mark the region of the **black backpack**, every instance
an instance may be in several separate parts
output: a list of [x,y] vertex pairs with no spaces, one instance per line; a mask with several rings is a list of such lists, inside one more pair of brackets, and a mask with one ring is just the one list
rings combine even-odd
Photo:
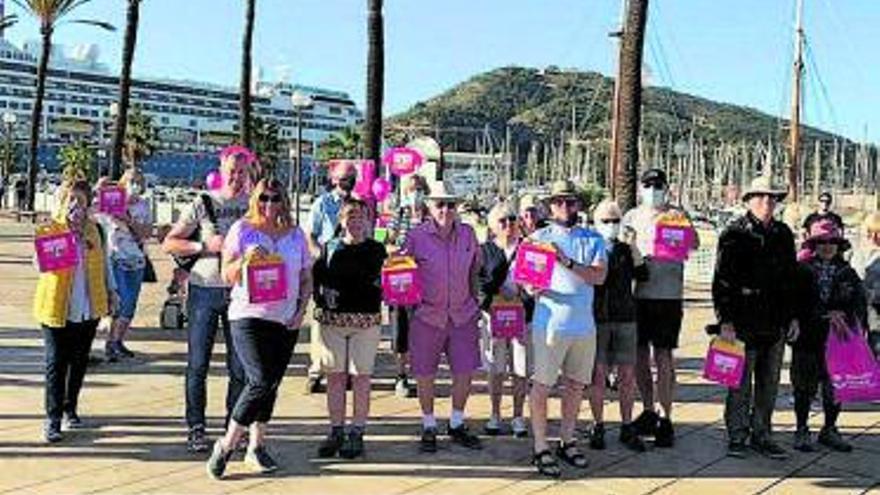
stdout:
[[[187,272],[191,271],[197,261],[202,257],[208,255],[201,253],[186,256],[172,255],[173,260],[179,268]],[[211,224],[216,226],[216,215],[212,199],[207,194],[203,193],[198,196],[202,202],[208,220]],[[187,240],[194,242],[199,242],[201,235],[201,222],[188,237]]]

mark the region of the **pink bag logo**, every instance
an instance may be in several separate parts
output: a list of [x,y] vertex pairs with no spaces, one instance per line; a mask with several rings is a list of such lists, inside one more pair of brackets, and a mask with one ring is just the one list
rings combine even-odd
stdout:
[[35,242],[35,249],[37,256],[39,271],[43,273],[67,269],[73,267],[77,264],[78,258],[76,239],[72,232],[68,231],[54,234],[37,235]]
[[399,257],[390,259],[383,268],[381,278],[383,294],[383,298],[387,304],[399,306],[414,306],[421,302],[422,295],[421,288],[417,274],[417,266],[411,257]]
[[662,261],[681,262],[686,260],[694,243],[694,229],[690,226],[672,225],[658,224],[655,231],[654,250],[653,258]]
[[414,173],[422,164],[424,160],[422,154],[411,148],[399,147],[388,150],[383,157],[383,162],[388,168],[391,173],[397,176],[404,176]]
[[99,211],[106,214],[120,217],[125,215],[127,208],[126,193],[124,189],[118,186],[107,186],[99,190],[99,199],[98,203]]
[[516,255],[514,277],[515,282],[522,285],[531,285],[541,289],[545,289],[549,288],[552,278],[552,274],[555,266],[556,256],[555,250],[551,247],[547,245],[525,242],[520,245]]
[[745,345],[739,341],[732,343],[716,338],[711,342],[704,366],[703,377],[709,380],[734,389],[739,389],[745,364]]
[[268,259],[270,260],[262,261],[249,265],[247,270],[249,299],[251,303],[266,303],[282,301],[287,298],[288,288],[285,266],[283,262]]
[[496,338],[513,339],[522,339],[525,331],[525,312],[522,304],[510,303],[494,303],[490,308],[490,322],[492,335]]

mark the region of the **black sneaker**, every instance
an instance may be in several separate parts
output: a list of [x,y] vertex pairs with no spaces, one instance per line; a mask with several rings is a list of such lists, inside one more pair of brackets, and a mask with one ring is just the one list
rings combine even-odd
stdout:
[[122,341],[117,341],[116,349],[119,355],[124,358],[131,358],[135,357],[135,353],[126,347]]
[[423,428],[419,446],[419,451],[426,453],[433,453],[437,452],[437,429],[434,427],[429,427],[427,428]]
[[306,385],[306,394],[317,394],[326,392],[326,388],[323,382],[322,376],[309,376]]
[[208,452],[210,445],[206,435],[205,426],[198,425],[191,428],[188,433],[187,444],[187,450],[194,453]]
[[640,414],[632,424],[636,430],[636,433],[641,436],[655,436],[657,429],[659,420],[659,416],[655,411],[645,410]]
[[328,458],[335,457],[341,448],[345,440],[344,429],[341,427],[333,427],[325,439],[320,445],[318,451],[318,456],[321,458]]
[[245,455],[244,462],[255,471],[264,474],[268,474],[278,470],[278,465],[269,453],[265,446],[260,445],[253,449],[248,449]]
[[853,448],[849,443],[845,441],[839,431],[836,427],[823,427],[818,437],[818,442],[823,445],[835,451],[845,453],[851,452]]
[[777,460],[787,460],[789,456],[788,452],[771,440],[758,441],[752,441],[751,444],[752,449],[758,453],[770,459]]
[[44,438],[47,443],[56,443],[60,442],[63,438],[60,421],[54,420],[47,420],[44,426]]
[[114,363],[119,361],[121,355],[116,345],[115,341],[107,341],[105,344],[105,361],[109,363]]
[[224,473],[227,465],[234,451],[233,450],[225,451],[223,450],[221,441],[219,438],[214,444],[212,452],[206,464],[206,470],[209,476],[215,479],[220,479]]
[[416,390],[415,386],[410,383],[406,375],[398,375],[395,381],[395,395],[399,398],[412,398],[416,397]]
[[629,449],[636,452],[646,452],[646,445],[636,432],[632,422],[628,424],[622,424],[620,434],[619,441]]
[[667,418],[660,418],[655,434],[655,447],[668,448],[673,447],[675,439],[674,429],[671,421]]
[[64,425],[67,430],[73,430],[84,429],[85,425],[81,418],[77,414],[76,412],[69,412],[65,414],[64,421]]
[[364,433],[363,429],[355,427],[351,429],[345,440],[345,441],[339,452],[340,456],[345,459],[354,459],[363,456],[364,452],[364,442],[363,437]]
[[741,459],[747,457],[747,450],[745,442],[739,441],[730,441],[728,445],[727,454],[729,457]]
[[606,448],[605,439],[605,429],[603,423],[596,423],[593,427],[589,433],[589,447],[594,450],[603,450]]
[[469,449],[476,450],[482,449],[482,444],[478,436],[470,432],[465,424],[463,424],[456,428],[449,427],[447,432],[453,442]]

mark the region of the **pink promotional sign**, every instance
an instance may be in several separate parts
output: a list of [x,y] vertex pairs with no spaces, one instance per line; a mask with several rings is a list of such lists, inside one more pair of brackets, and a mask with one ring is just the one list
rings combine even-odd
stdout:
[[741,341],[729,342],[716,338],[711,341],[704,366],[703,377],[709,380],[734,389],[739,389],[745,364],[745,346]]
[[424,161],[422,154],[415,149],[404,147],[396,147],[388,150],[383,157],[383,163],[387,166],[391,173],[399,177],[414,173],[420,167]]
[[660,261],[679,262],[685,261],[689,256],[690,251],[694,244],[695,236],[693,227],[689,226],[662,224],[656,225],[654,244],[654,249],[653,258]]
[[251,303],[268,303],[282,301],[287,298],[288,286],[284,261],[276,256],[270,256],[247,264],[247,278],[249,298]]
[[99,211],[108,215],[121,217],[125,215],[127,210],[127,201],[125,189],[118,186],[107,186],[99,189],[98,205]]
[[75,235],[69,231],[55,231],[46,229],[43,233],[38,233],[35,239],[35,250],[39,267],[39,271],[43,273],[67,269],[75,266],[78,260],[77,245]]
[[556,260],[556,253],[554,248],[548,245],[525,242],[523,242],[517,251],[515,263],[514,278],[515,282],[522,285],[530,285],[540,289],[549,289]]
[[384,301],[389,305],[396,306],[414,306],[421,302],[422,293],[417,271],[417,265],[411,257],[397,257],[389,260],[383,268],[381,278]]
[[522,339],[525,331],[525,311],[523,305],[517,302],[499,302],[490,305],[490,325],[492,336],[496,338],[513,339]]

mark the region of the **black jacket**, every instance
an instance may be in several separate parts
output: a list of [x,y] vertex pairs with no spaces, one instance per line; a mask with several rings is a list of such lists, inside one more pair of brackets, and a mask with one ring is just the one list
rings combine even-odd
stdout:
[[823,280],[820,275],[824,270],[822,261],[815,257],[808,261],[799,263],[799,275],[801,283],[799,287],[796,309],[801,331],[800,335],[793,345],[794,349],[822,349],[826,343],[830,321],[827,314],[832,311],[841,311],[845,313],[850,327],[858,325],[866,329],[867,321],[867,306],[863,284],[855,271],[843,258],[838,256],[830,262],[829,276]]
[[765,346],[775,344],[785,333],[789,324],[795,317],[794,301],[796,289],[797,268],[794,237],[788,225],[774,220],[766,227],[751,214],[747,213],[730,224],[719,238],[716,265],[712,288],[713,302],[720,323],[733,323],[740,339],[750,346]]
[[594,304],[594,314],[597,323],[614,322],[634,322],[636,318],[636,304],[633,289],[633,281],[647,281],[649,273],[646,263],[635,267],[632,250],[629,245],[618,240],[614,240],[608,255],[608,273],[603,285],[595,287]]
[[[482,262],[478,275],[479,287],[479,295],[478,300],[480,307],[483,311],[488,311],[494,297],[499,294],[506,279],[513,260],[508,259],[503,249],[490,240],[480,246]],[[522,292],[521,296],[525,309],[527,322],[531,321],[534,310],[534,299]]]

